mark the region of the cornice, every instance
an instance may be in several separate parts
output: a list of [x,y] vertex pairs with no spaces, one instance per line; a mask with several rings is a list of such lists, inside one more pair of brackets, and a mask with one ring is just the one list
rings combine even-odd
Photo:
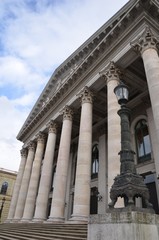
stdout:
[[[47,101],[47,96],[57,85],[63,73],[74,67],[74,65],[78,62],[83,61],[84,59],[92,49],[98,45],[101,40],[105,37],[116,24],[127,10],[134,2],[134,0],[131,0],[111,18],[100,28],[72,54],[58,67],[52,75],[49,81],[38,99],[33,108],[31,112],[25,122],[23,126],[24,126],[31,122],[35,117],[41,109],[41,108]],[[22,132],[20,131],[18,135],[18,139],[19,138],[19,134]]]
[[[56,74],[57,75],[74,65],[77,59],[82,57],[83,58],[90,50],[95,49],[93,48],[99,44],[99,43],[111,30],[125,13],[134,3],[138,1],[134,0],[131,0],[126,4],[113,16],[104,24],[89,38],[73,53],[57,68],[55,72]],[[86,54],[84,54],[85,52]],[[75,62],[74,60],[75,58]]]
[[[68,93],[72,87],[77,81],[77,79],[79,83],[79,78],[81,78],[84,73],[98,60],[99,56],[101,57],[107,48],[109,49],[113,42],[117,40],[118,36],[125,30],[130,22],[132,23],[133,18],[136,18],[136,15],[141,14],[141,10],[143,10],[143,0],[139,0],[137,1],[130,1],[132,5],[128,4],[129,8],[127,9],[126,13],[122,11],[118,15],[120,16],[116,21],[115,25],[108,26],[108,24],[103,25],[102,28],[103,30],[105,25],[110,28],[108,32],[102,40],[93,49],[81,63],[77,65],[75,69],[67,75],[66,79],[61,84],[58,88],[56,85],[56,89],[53,95],[44,102],[46,103],[42,105],[37,110],[31,113],[25,122],[16,139],[22,140],[25,135],[43,118],[46,113],[64,97],[64,95]],[[53,81],[53,77],[48,83],[46,87],[35,105],[34,109],[36,109],[41,100],[43,95],[47,96],[47,92],[48,87],[52,88],[54,80]],[[151,5],[154,9],[153,1],[150,0]],[[115,22],[115,18],[113,17],[113,21]],[[58,74],[56,69],[55,73]],[[112,21],[108,21],[109,23]],[[54,86],[55,88],[55,83]]]

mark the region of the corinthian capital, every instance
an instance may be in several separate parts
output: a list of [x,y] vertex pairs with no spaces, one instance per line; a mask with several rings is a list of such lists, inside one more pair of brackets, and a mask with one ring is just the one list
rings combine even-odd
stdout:
[[112,80],[115,80],[120,81],[120,77],[122,73],[120,69],[117,67],[116,67],[114,62],[112,60],[107,67],[102,71],[101,70],[100,75],[106,79],[107,83]]
[[32,151],[36,151],[35,150],[36,145],[34,141],[30,141],[30,143],[28,145],[28,149]]
[[71,120],[72,122],[73,115],[73,111],[69,106],[65,106],[62,112],[63,112],[63,120]]
[[158,49],[159,43],[159,38],[155,37],[152,32],[150,28],[147,26],[144,31],[143,34],[136,39],[132,42],[131,41],[131,46],[133,47],[136,52],[140,52],[141,54],[146,50],[150,48],[152,48],[156,50]]
[[49,133],[55,133],[56,134],[57,133],[57,129],[58,127],[57,123],[52,120],[48,123],[47,127],[49,128]]
[[81,100],[82,105],[84,103],[92,103],[93,101],[94,93],[86,86],[85,86],[80,93],[77,94],[77,95]]
[[26,157],[27,157],[27,149],[26,148],[22,148],[20,152],[21,154],[21,156]]
[[36,138],[37,136],[37,142],[44,143],[45,143],[46,135],[40,131],[37,135]]

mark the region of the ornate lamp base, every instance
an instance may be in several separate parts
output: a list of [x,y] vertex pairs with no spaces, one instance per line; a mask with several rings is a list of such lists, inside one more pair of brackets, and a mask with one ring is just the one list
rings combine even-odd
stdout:
[[135,207],[135,198],[140,197],[142,198],[143,204],[143,208],[147,208],[153,210],[151,211],[152,213],[154,212],[152,204],[149,201],[149,191],[143,180],[142,176],[138,175],[140,174],[132,173],[123,173],[114,178],[114,183],[110,191],[110,195],[111,201],[109,204],[109,208],[112,209],[114,208],[115,204],[117,201],[118,197],[120,197],[124,198],[124,199],[125,208],[132,208],[134,211]]

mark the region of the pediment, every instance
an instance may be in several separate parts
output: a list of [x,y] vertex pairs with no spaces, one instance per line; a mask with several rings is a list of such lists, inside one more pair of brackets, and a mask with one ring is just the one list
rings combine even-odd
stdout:
[[151,18],[155,21],[159,19],[159,2],[156,0],[131,0],[120,10],[107,22],[97,31],[68,58],[55,70],[32,110],[25,122],[17,137],[20,140],[22,140],[24,135],[31,130],[32,126],[36,125],[39,120],[49,111],[51,107],[59,101],[63,96],[82,75],[96,64],[102,56],[105,56],[111,47],[120,42],[123,33],[127,31],[134,21],[139,17],[147,14]]

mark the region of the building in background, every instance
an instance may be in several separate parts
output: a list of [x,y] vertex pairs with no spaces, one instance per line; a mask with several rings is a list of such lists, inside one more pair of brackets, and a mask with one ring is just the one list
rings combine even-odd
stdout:
[[[62,221],[87,222],[90,215],[104,213],[108,207],[109,200],[109,192],[115,176],[120,172],[120,161],[119,156],[121,136],[120,131],[120,120],[117,113],[119,106],[113,89],[122,81],[129,87],[130,95],[128,106],[131,110],[131,116],[130,123],[132,148],[136,152],[135,161],[137,172],[143,176],[150,191],[150,201],[153,205],[155,212],[159,214],[159,96],[159,59],[158,54],[159,38],[159,4],[157,0],[131,0],[118,12],[56,69],[22,127],[17,137],[24,145],[21,151],[21,162],[15,186],[10,209],[7,221],[34,222],[41,222],[46,221],[51,222]],[[136,205],[140,207],[143,203],[141,198],[135,198]],[[122,200],[116,204],[116,208],[122,205]]]
[[15,180],[16,180],[17,172],[8,170],[6,169],[0,168],[0,223],[3,223],[7,218],[9,210],[11,199],[13,191]]

